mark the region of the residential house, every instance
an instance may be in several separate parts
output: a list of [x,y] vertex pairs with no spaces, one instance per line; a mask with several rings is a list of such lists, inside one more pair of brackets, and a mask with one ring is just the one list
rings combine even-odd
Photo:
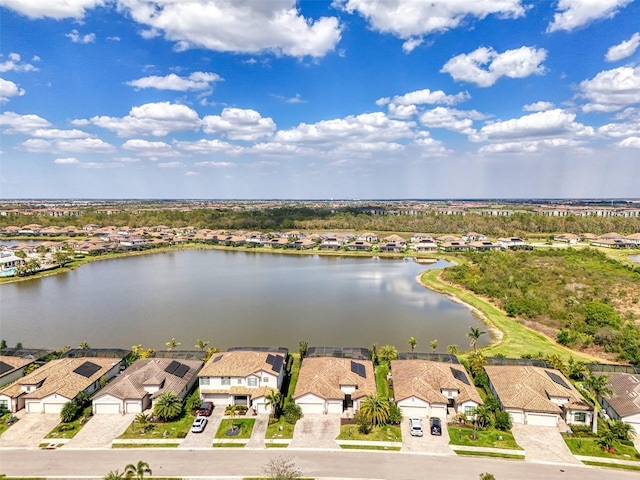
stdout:
[[623,238],[605,238],[603,236],[596,239],[590,241],[590,245],[607,248],[631,248],[635,246],[635,244],[632,244]]
[[608,396],[598,398],[600,403],[611,419],[618,419],[632,426],[637,435],[640,435],[640,374],[622,373],[614,372],[616,373],[605,373],[608,377],[607,386],[613,393]]
[[301,407],[303,414],[342,413],[345,409],[352,408],[358,411],[361,401],[368,395],[372,395],[376,393],[375,377],[372,362],[368,360],[358,360],[346,358],[322,357],[306,357],[302,363],[293,398],[296,404]]
[[153,407],[156,399],[164,393],[171,392],[183,400],[198,379],[197,374],[204,364],[201,360],[176,360],[169,358],[145,358],[136,361],[93,397],[92,404],[94,414],[113,414],[140,413],[149,408]]
[[[0,271],[11,270],[26,262],[23,258],[16,256],[12,251],[8,250],[4,250],[0,252]],[[6,273],[11,275],[11,272]]]
[[257,413],[270,413],[270,409],[267,405],[266,397],[271,391],[280,389],[285,375],[285,367],[288,353],[286,349],[263,349],[259,350],[233,350],[213,355],[198,374],[199,380],[200,395],[203,401],[212,401],[216,406],[243,405],[254,408]]
[[394,234],[383,238],[380,244],[380,252],[401,252],[407,247],[406,240],[398,235]]
[[290,248],[300,250],[304,250],[313,248],[317,245],[314,241],[307,238],[300,238],[296,239],[287,245],[287,248]]
[[487,240],[489,238],[485,235],[477,232],[469,232],[461,236],[461,239],[466,242],[470,242],[483,241]]
[[[23,376],[25,370],[30,364],[34,363],[38,360],[37,356],[32,355],[18,356],[11,356],[0,354],[0,386],[6,385],[15,381]],[[3,404],[0,400],[0,407],[3,406],[8,409],[8,404]]]
[[470,249],[470,246],[461,241],[448,241],[440,244],[440,249],[446,251],[465,251]]
[[627,243],[634,245],[632,246],[639,246],[640,244],[640,233],[633,233],[635,234],[628,235],[624,237],[624,241],[625,239]]
[[464,414],[471,418],[473,409],[483,404],[481,398],[462,365],[449,363],[416,359],[414,360],[392,360],[391,367],[395,400],[404,417],[437,417],[443,419],[447,418],[448,408],[452,408],[456,413]]
[[287,240],[301,239],[306,237],[306,235],[302,232],[296,230],[294,231],[289,231],[282,234],[283,237],[289,239]]
[[561,234],[553,236],[553,240],[566,243],[572,245],[574,245],[578,243],[580,237],[577,235],[569,233],[564,233],[566,234]]
[[355,240],[355,241],[348,243],[345,248],[350,251],[369,251],[372,249],[372,245],[370,242],[363,240]]
[[80,392],[85,391],[90,394],[96,391],[100,386],[100,379],[109,380],[119,372],[121,358],[98,358],[63,358],[51,361],[47,363],[0,391],[0,403],[6,404],[12,413],[25,408],[27,413],[60,413],[62,406],[77,396]]
[[336,250],[343,247],[345,244],[345,240],[342,236],[331,235],[333,236],[328,236],[324,238],[320,244],[319,248],[325,250]]
[[418,252],[435,252],[439,249],[434,239],[430,235],[424,234],[414,234],[410,240],[411,244],[410,248]]
[[583,425],[587,426],[591,424],[593,412],[592,408],[559,370],[532,366],[493,365],[484,367],[489,379],[490,389],[500,402],[503,409],[509,413],[512,419],[513,423],[556,427],[562,419],[569,425]]
[[502,237],[497,239],[497,243],[504,249],[513,249],[524,248],[528,245],[526,241],[518,237]]
[[494,243],[488,240],[481,241],[475,241],[468,244],[470,250],[480,251],[501,250],[502,248],[501,244]]
[[374,233],[370,232],[366,232],[361,234],[357,237],[357,240],[367,242],[371,244],[376,243],[379,241],[379,236]]

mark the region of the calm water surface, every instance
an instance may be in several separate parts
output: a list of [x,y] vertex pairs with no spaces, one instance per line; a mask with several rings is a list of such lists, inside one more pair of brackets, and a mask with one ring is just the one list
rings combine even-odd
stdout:
[[[409,336],[417,337],[419,351],[430,351],[429,342],[438,338],[440,353],[452,342],[467,350],[469,326],[482,326],[466,308],[417,284],[416,276],[425,269],[445,266],[444,262],[429,266],[405,260],[264,254],[202,250],[193,250],[156,254],[95,262],[66,273],[31,281],[0,285],[0,335],[11,345],[21,341],[24,346],[58,348],[64,345],[75,346],[86,339],[92,347],[128,347],[142,342],[145,347],[165,348],[165,342],[174,336],[183,348],[191,349],[199,338],[221,348],[242,345],[286,346],[297,350],[298,340],[303,339],[316,346],[369,346],[373,343],[394,345],[401,351],[406,351]],[[484,343],[489,341],[488,334],[481,338]]]

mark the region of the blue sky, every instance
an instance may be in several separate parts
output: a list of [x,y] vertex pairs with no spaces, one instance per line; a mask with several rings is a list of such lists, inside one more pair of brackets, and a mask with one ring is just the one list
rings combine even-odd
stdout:
[[1,198],[409,198],[640,197],[640,0],[315,0],[0,0],[1,29],[0,60]]

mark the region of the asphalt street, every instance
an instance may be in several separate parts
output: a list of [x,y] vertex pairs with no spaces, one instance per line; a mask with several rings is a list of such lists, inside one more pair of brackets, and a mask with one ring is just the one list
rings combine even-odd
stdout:
[[154,476],[203,477],[227,477],[259,476],[270,458],[281,455],[293,461],[306,477],[322,478],[377,479],[411,480],[416,479],[477,480],[480,473],[490,472],[499,480],[522,478],[534,479],[593,480],[614,480],[638,479],[638,472],[572,465],[546,464],[502,459],[428,455],[396,452],[368,451],[256,450],[220,449],[192,450],[155,448],[151,449],[94,449],[74,450],[0,449],[0,473],[12,476],[45,477],[102,478],[110,471],[118,469],[122,471],[125,465],[143,460],[149,464]]

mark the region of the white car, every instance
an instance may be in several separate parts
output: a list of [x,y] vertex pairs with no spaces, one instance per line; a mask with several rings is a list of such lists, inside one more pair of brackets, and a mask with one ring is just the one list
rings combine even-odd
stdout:
[[208,421],[206,417],[202,416],[198,416],[194,421],[191,428],[191,432],[195,433],[199,433],[203,432],[206,426]]
[[411,436],[423,436],[422,424],[421,419],[416,417],[413,417],[409,419],[410,431]]

